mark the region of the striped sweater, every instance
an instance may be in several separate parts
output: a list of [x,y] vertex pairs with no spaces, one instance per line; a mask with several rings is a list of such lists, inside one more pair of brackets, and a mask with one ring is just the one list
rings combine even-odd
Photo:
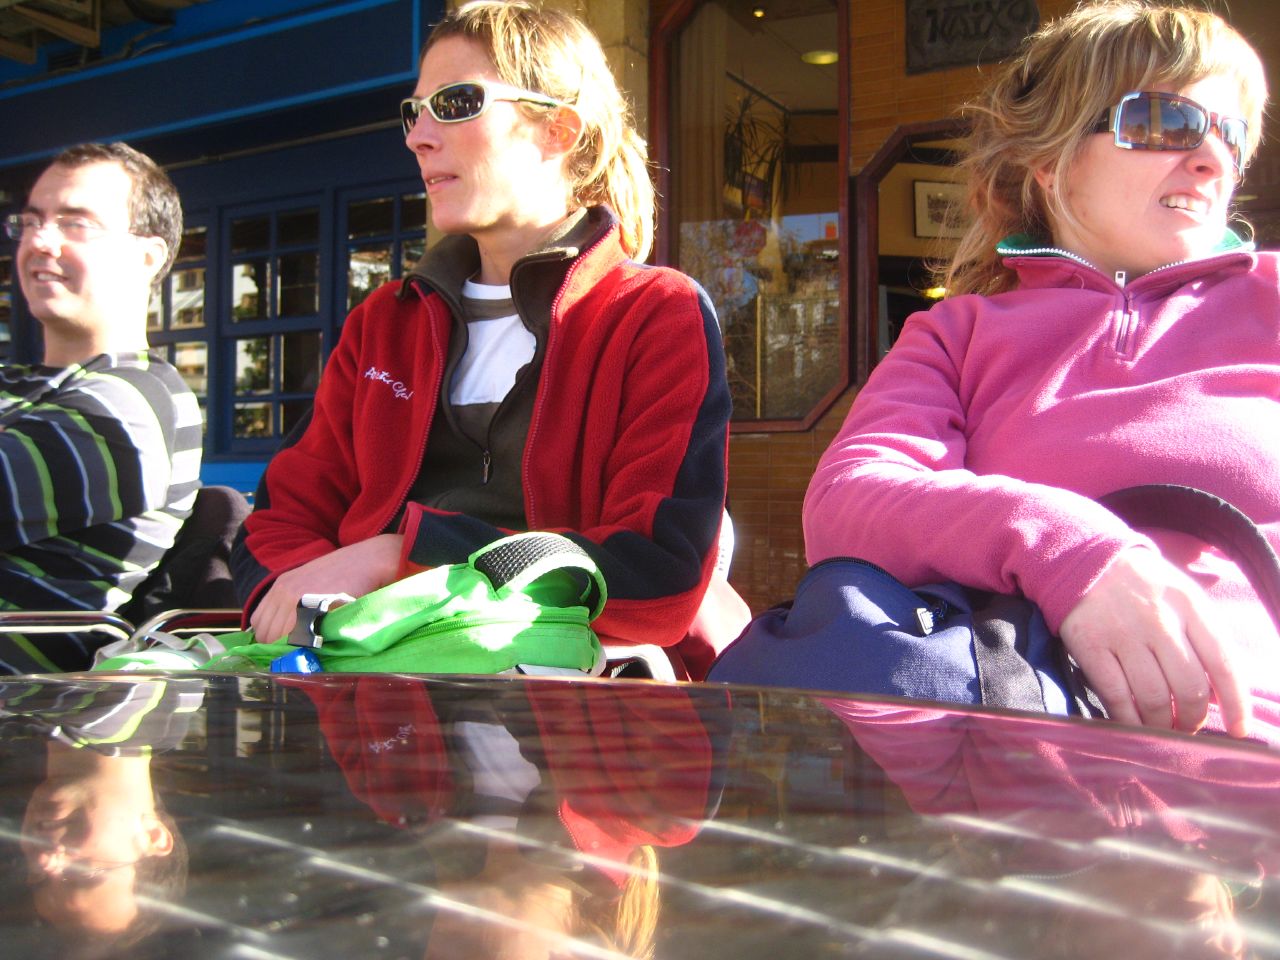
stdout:
[[[14,365],[0,366],[0,609],[49,610],[113,610],[125,601],[165,554],[190,510],[199,481],[202,421],[196,400],[176,370],[154,354],[101,354],[85,363],[62,368]],[[22,637],[0,636],[0,672],[34,672],[85,667],[88,651],[50,637],[39,637],[39,647]]]
[[192,716],[202,707],[205,683],[195,678],[99,679],[95,678],[53,678],[37,681],[28,680],[0,681],[0,740],[17,740],[24,734],[61,743],[72,748],[85,748],[108,757],[145,756],[178,748],[186,737]]

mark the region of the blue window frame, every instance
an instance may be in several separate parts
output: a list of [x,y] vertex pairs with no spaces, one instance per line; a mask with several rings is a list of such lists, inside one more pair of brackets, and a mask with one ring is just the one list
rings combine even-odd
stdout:
[[[199,399],[206,421],[206,460],[264,460],[311,406],[324,362],[336,343],[346,314],[382,283],[401,279],[423,254],[427,240],[425,195],[419,179],[372,184],[264,203],[227,206],[189,217],[178,257],[148,312],[148,335],[153,348],[177,367]],[[0,251],[0,339],[5,327],[6,251]]]
[[218,285],[221,303],[217,312],[218,406],[221,415],[214,424],[215,448],[221,453],[268,454],[310,406],[332,330],[332,311],[323,278],[331,269],[331,222],[323,196],[317,195],[262,205],[224,208],[220,217]]
[[424,254],[426,241],[426,198],[419,180],[392,185],[348,191],[339,197],[339,232],[344,270],[339,295],[347,313],[382,283],[402,278]]
[[210,335],[214,293],[209,284],[209,225],[203,222],[187,222],[175,261],[157,296],[153,294],[147,318],[148,338],[151,346],[177,368],[198,399],[207,433],[210,360]]

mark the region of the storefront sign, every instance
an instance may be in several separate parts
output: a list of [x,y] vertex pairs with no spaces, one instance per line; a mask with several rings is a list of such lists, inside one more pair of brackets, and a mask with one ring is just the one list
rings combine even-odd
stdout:
[[908,75],[961,66],[991,62],[1006,58],[1014,52],[1023,38],[1039,27],[1040,18],[1036,0],[906,0],[906,54]]

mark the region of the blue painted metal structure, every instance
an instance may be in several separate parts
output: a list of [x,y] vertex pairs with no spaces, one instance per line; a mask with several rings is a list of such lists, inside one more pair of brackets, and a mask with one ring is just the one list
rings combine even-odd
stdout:
[[[399,133],[396,104],[415,84],[418,52],[431,26],[443,11],[443,0],[209,0],[176,12],[174,24],[165,27],[136,23],[106,33],[98,60],[72,68],[57,68],[58,45],[48,45],[33,66],[0,63],[0,214],[17,208],[38,171],[65,145],[88,140],[126,140],[167,167],[182,194],[187,221],[209,228],[208,277],[228,276],[225,212],[281,203],[298,196],[320,209],[322,218],[320,327],[327,356],[346,309],[340,203],[365,191],[413,189],[417,171]],[[209,346],[209,437],[206,450],[206,480],[252,490],[268,451],[230,441],[232,375],[230,326],[218,307],[218,286],[211,283]],[[14,280],[13,354],[19,360],[38,356],[38,327],[26,314]]]

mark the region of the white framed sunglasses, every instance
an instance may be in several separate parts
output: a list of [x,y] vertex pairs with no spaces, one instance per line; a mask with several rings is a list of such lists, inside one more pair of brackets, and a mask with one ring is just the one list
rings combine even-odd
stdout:
[[494,101],[526,102],[546,107],[564,107],[569,105],[545,95],[495,82],[475,80],[450,83],[423,98],[410,97],[401,101],[400,110],[403,130],[406,138],[425,109],[439,123],[457,123],[474,119],[482,115]]

